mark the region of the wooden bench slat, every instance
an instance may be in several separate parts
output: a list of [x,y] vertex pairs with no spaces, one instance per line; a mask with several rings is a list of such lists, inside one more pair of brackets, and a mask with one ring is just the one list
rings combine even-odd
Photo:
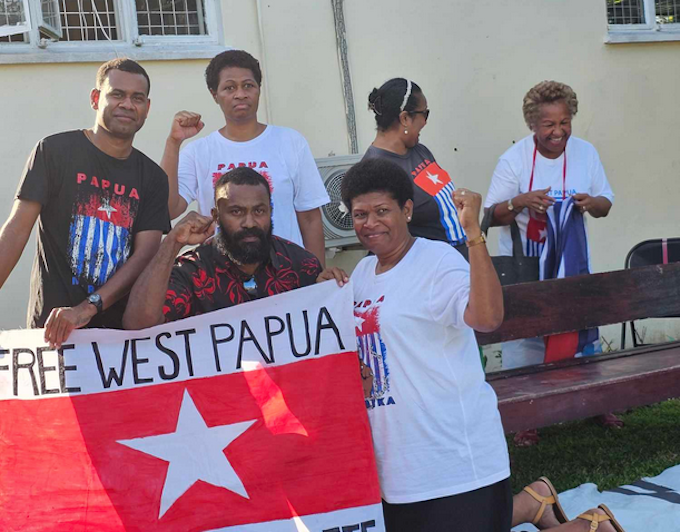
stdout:
[[565,366],[555,365],[551,369],[490,380],[499,398],[499,408],[506,432],[514,432],[627,409],[653,403],[680,396],[680,342],[664,346],[656,346],[648,352],[640,353],[639,349],[631,356],[623,354],[599,360],[594,356],[586,363],[570,364]]
[[[656,265],[639,268],[508,286],[504,287],[505,319],[500,328],[490,333],[476,333],[480,346],[514,339],[531,338],[563,332],[573,331],[656,316],[669,316],[680,315],[680,262],[664,265]],[[614,296],[621,293],[620,299]]]

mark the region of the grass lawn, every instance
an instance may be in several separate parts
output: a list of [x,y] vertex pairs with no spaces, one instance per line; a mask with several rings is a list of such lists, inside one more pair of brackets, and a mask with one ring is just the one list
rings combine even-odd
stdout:
[[655,476],[671,466],[680,464],[680,400],[672,400],[660,404],[636,409],[622,415],[626,425],[620,429],[606,429],[589,420],[562,424],[540,430],[541,442],[534,447],[518,448],[512,442],[512,437],[508,438],[511,462],[513,493],[517,493],[526,485],[543,475],[549,477],[559,492],[567,490],[588,482],[597,484],[600,491],[631,483],[643,477]]

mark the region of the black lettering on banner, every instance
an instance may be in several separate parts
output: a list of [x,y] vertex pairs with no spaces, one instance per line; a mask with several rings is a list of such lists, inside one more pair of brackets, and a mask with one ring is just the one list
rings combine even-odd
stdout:
[[[321,332],[326,329],[332,329],[336,337],[340,351],[346,350],[343,344],[337,327],[326,307],[321,307],[318,314],[317,325],[315,347],[315,355],[318,355],[320,352]],[[325,324],[323,319],[325,316]]]
[[322,530],[324,532],[368,532],[369,528],[375,528],[375,520],[371,520],[357,524],[347,525],[340,527],[336,527],[329,529]]
[[168,348],[162,345],[161,340],[162,337],[168,339],[172,337],[171,333],[165,332],[158,334],[155,341],[157,349],[169,356],[172,361],[173,367],[173,371],[168,374],[165,370],[164,366],[159,366],[159,376],[164,380],[171,380],[177,378],[180,369],[179,358],[175,352]]
[[64,351],[76,348],[74,344],[64,344],[58,350],[58,357],[59,373],[61,392],[64,393],[76,393],[81,392],[81,387],[66,387],[66,371],[77,371],[77,365],[65,365],[64,358]]
[[185,354],[189,376],[193,377],[194,375],[193,364],[192,359],[190,342],[189,335],[196,333],[196,329],[186,329],[188,330],[176,331],[176,336],[184,336],[185,342]]
[[114,367],[110,367],[107,375],[105,377],[101,354],[97,342],[92,342],[92,347],[95,355],[97,366],[101,379],[103,387],[106,389],[110,388],[111,384],[115,379],[117,386],[121,386],[123,382],[127,361],[128,351],[130,342],[129,340],[125,340],[122,356],[122,359],[119,373]]
[[265,352],[264,352],[249,326],[245,320],[241,320],[241,326],[240,335],[236,369],[241,369],[242,355],[244,343],[249,341],[253,342],[260,354],[267,364],[271,363]]
[[[285,329],[285,324],[283,320],[279,317],[275,316],[268,316],[264,318],[265,322],[265,326],[267,338],[267,342],[269,355],[271,362],[275,361],[272,338],[277,335],[281,334]],[[272,331],[270,324],[271,321],[277,321],[280,327],[277,331]]]
[[152,378],[140,378],[138,371],[138,366],[149,363],[149,358],[138,358],[137,353],[137,342],[146,341],[151,339],[149,336],[144,338],[135,338],[131,339],[131,355],[133,375],[133,379],[135,384],[142,384],[154,382]]
[[[231,341],[234,337],[234,330],[232,326],[228,324],[214,324],[210,326],[211,336],[214,354],[216,370],[217,372],[221,372],[221,363],[220,365],[218,346],[219,344]],[[229,329],[229,333],[228,337],[218,339],[215,332],[218,327],[226,327]]]
[[[13,362],[13,392],[14,396],[18,396],[18,378],[19,370],[24,369],[28,370],[32,382],[33,392],[35,396],[39,396],[39,392],[36,379],[33,368],[36,361],[35,355],[31,349],[23,348],[16,348],[12,350]],[[19,355],[25,353],[31,355],[31,361],[27,363],[19,363]]]
[[43,352],[48,351],[55,351],[47,347],[38,347],[36,351],[37,355],[38,368],[40,381],[40,385],[41,395],[54,394],[59,393],[60,390],[58,388],[54,388],[48,389],[46,386],[46,382],[45,373],[57,370],[57,366],[45,366],[43,356]]
[[286,318],[291,350],[293,355],[298,358],[307,356],[311,351],[311,339],[310,335],[308,314],[307,310],[303,310],[304,327],[306,336],[306,346],[304,352],[298,352],[295,344],[294,335],[294,329],[293,327],[290,313],[286,313]]

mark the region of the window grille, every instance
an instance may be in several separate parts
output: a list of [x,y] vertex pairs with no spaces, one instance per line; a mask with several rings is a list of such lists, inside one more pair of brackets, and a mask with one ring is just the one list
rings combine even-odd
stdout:
[[608,21],[611,25],[634,24],[646,24],[645,16],[644,0],[607,0]]
[[[203,46],[213,47],[219,43],[219,0],[0,0],[0,51],[24,55],[28,58],[30,54],[50,55],[51,51],[59,51],[59,61],[73,61],[80,52],[91,55],[104,49],[107,41],[116,41],[116,49],[129,48],[133,57],[139,50],[142,56],[168,55],[194,57],[213,53]],[[0,64],[17,62],[13,57],[0,56]],[[90,43],[82,48],[61,43],[74,43]],[[18,42],[29,46],[9,46]]]
[[160,36],[177,35],[206,35],[207,31],[204,13],[205,13],[203,0],[136,0],[138,30],[140,35]]
[[118,39],[117,16],[114,0],[60,0],[61,23],[62,29],[62,41],[101,41]]
[[656,0],[655,4],[656,8],[656,15],[657,23],[662,24],[673,24],[680,23],[680,0]]

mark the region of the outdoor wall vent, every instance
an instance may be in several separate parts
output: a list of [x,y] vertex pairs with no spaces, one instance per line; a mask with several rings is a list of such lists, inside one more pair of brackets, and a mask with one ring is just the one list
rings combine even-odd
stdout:
[[363,155],[350,155],[315,159],[326,189],[330,198],[330,203],[322,207],[322,216],[326,248],[338,248],[357,247],[359,244],[354,231],[351,215],[343,206],[341,200],[340,187],[342,179],[349,168],[356,163],[360,161]]

